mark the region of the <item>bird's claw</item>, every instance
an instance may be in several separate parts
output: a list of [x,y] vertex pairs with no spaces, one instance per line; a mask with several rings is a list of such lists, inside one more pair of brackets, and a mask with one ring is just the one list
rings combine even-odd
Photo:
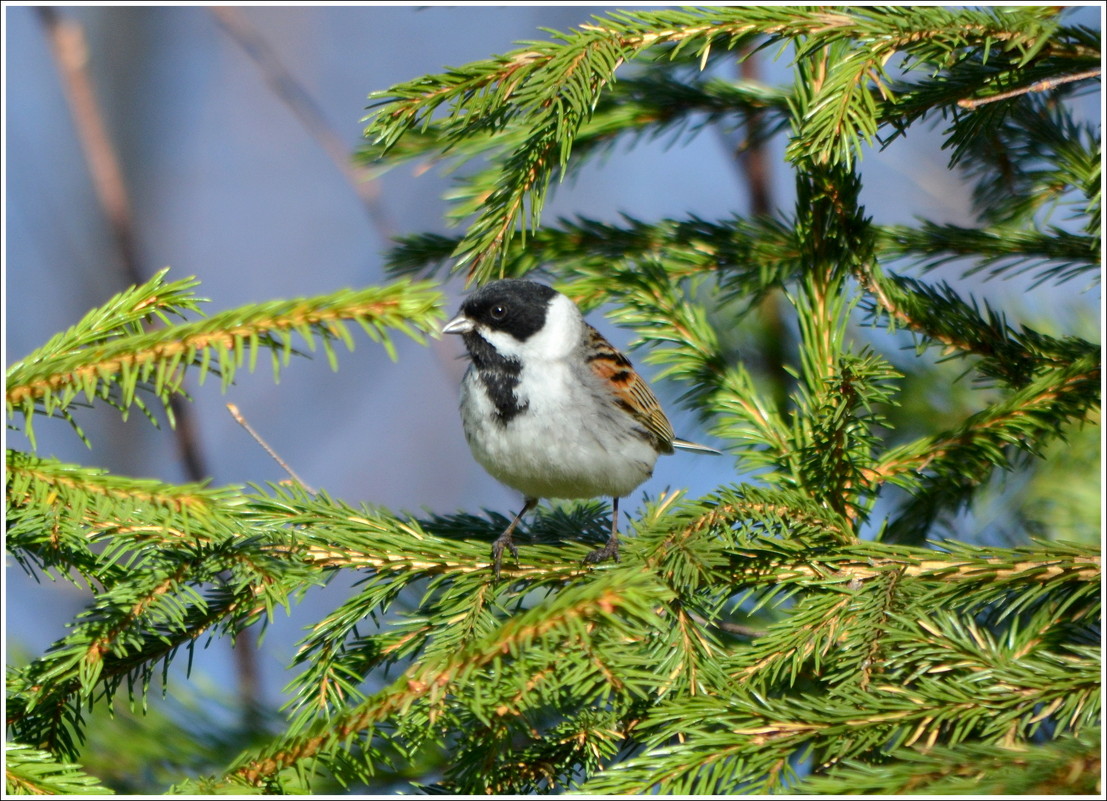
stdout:
[[494,575],[497,579],[501,573],[502,555],[505,548],[509,550],[518,567],[518,550],[513,541],[509,538],[501,538],[494,541],[492,548],[492,556]]
[[611,559],[616,562],[620,562],[619,547],[619,543],[616,538],[612,538],[603,546],[587,554],[583,560],[584,564],[596,564]]

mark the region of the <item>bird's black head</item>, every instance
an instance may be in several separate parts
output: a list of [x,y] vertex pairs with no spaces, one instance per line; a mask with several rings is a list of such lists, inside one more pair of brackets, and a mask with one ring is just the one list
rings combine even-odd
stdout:
[[550,300],[558,293],[550,287],[531,281],[516,279],[501,279],[487,284],[466,298],[461,307],[461,313],[475,324],[509,334],[520,342],[524,342],[544,327]]

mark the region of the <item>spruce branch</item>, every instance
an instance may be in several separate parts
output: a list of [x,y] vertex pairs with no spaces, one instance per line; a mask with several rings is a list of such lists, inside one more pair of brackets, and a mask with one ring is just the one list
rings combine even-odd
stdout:
[[[23,414],[25,429],[32,440],[31,419],[36,414],[63,414],[82,394],[88,402],[104,399],[125,413],[133,405],[143,407],[137,392],[142,389],[153,394],[168,408],[169,398],[183,393],[183,382],[189,366],[199,370],[201,383],[210,371],[219,374],[225,389],[242,366],[254,369],[260,347],[271,350],[275,378],[294,352],[294,334],[298,334],[312,351],[320,344],[333,367],[337,363],[332,341],[338,339],[351,348],[354,342],[345,322],[356,322],[369,337],[395,356],[388,330],[394,328],[420,341],[440,317],[440,295],[427,284],[401,282],[388,287],[375,287],[292,301],[277,301],[224,312],[203,320],[152,331],[142,330],[101,342],[98,333],[105,310],[96,310],[65,337],[8,368],[6,398],[9,419],[19,410]],[[115,300],[108,307],[121,305]]]
[[[817,503],[808,495],[796,489],[770,488],[744,485],[740,487],[723,487],[706,497],[688,502],[664,517],[657,513],[657,523],[665,534],[657,547],[666,550],[679,547],[690,538],[706,535],[725,537],[725,542],[744,542],[743,536],[767,531],[780,537],[782,542],[795,541],[806,544],[851,541],[849,522],[825,506]],[[659,509],[667,511],[678,496],[662,500]],[[653,522],[647,516],[644,522]]]
[[[706,57],[713,46],[736,50],[757,34],[773,40],[807,36],[800,56],[824,46],[840,48],[834,69],[800,85],[811,89],[802,106],[822,109],[823,113],[806,117],[792,157],[849,163],[860,142],[874,137],[875,100],[861,77],[870,78],[888,95],[883,65],[897,50],[924,42],[922,56],[952,61],[954,52],[973,43],[997,43],[1024,63],[1041,53],[1055,24],[1051,18],[1025,16],[1018,32],[989,13],[973,12],[916,14],[915,20],[869,8],[835,11],[744,7],[667,12],[617,12],[546,42],[529,42],[523,50],[403,84],[370,95],[377,105],[364,134],[383,157],[409,132],[424,129],[444,105],[448,110],[438,123],[443,152],[470,138],[483,138],[525,119],[525,134],[502,163],[491,191],[482,194],[482,206],[454,254],[471,278],[486,278],[501,268],[502,253],[514,236],[536,227],[549,182],[556,171],[564,169],[582,126],[590,119],[619,66],[654,47],[671,46],[674,54],[687,47]],[[864,49],[849,49],[851,39],[869,45]]]
[[796,792],[825,795],[849,794],[1000,795],[1024,795],[1039,796],[1057,793],[1097,795],[1101,793],[1101,765],[1100,736],[1098,730],[1091,730],[1077,737],[1063,737],[1044,744],[1002,746],[980,743],[965,743],[952,748],[939,744],[926,748],[904,748],[894,752],[886,763],[874,764],[849,759],[824,775],[807,777],[795,788]]
[[112,475],[103,469],[78,466],[8,450],[6,465],[7,497],[10,512],[31,507],[52,507],[60,520],[64,519],[73,528],[81,528],[90,538],[106,530],[118,531],[127,525],[128,515],[136,515],[135,522],[149,523],[152,518],[160,521],[161,525],[147,528],[145,534],[159,544],[178,544],[185,540],[210,540],[220,515],[226,516],[235,505],[236,488],[209,489],[201,485],[175,485],[148,479],[137,479]]
[[5,742],[5,793],[13,795],[74,795],[78,794],[95,795],[113,794],[111,790],[103,785],[98,779],[85,773],[80,765],[58,762],[51,753],[19,743]]
[[1053,438],[1062,437],[1069,420],[1087,420],[1098,407],[1101,370],[1098,358],[1088,354],[1069,364],[1043,373],[995,404],[971,416],[953,430],[888,450],[874,467],[871,479],[874,483],[893,481],[910,489],[914,495],[891,523],[886,535],[895,541],[916,542],[941,510],[957,510],[996,468],[1007,469],[1013,466],[1013,453],[1032,452]]
[[[593,308],[609,297],[614,284],[609,271],[614,269],[619,277],[637,272],[640,264],[649,262],[667,271],[674,281],[717,270],[725,300],[744,299],[790,280],[800,267],[793,227],[788,220],[735,218],[710,221],[694,217],[646,222],[623,214],[623,226],[586,218],[564,219],[531,232],[525,248],[516,238],[505,249],[503,270],[505,275],[517,277],[539,270],[553,271],[567,282],[564,287],[584,308]],[[445,266],[461,239],[437,234],[419,234],[397,238],[397,246],[388,253],[388,269],[396,274],[435,273]]]
[[730,565],[744,584],[753,581],[798,582],[803,583],[827,581],[836,584],[867,581],[893,571],[904,576],[938,582],[953,587],[963,582],[979,583],[998,582],[1009,588],[1013,583],[1098,582],[1101,572],[1101,560],[1097,553],[1053,554],[1011,549],[998,554],[994,548],[984,552],[965,551],[947,541],[939,544],[952,550],[946,556],[936,556],[935,550],[900,546],[880,546],[873,542],[858,546],[852,556],[849,549],[825,550],[815,562],[802,560],[793,552],[775,552],[748,548],[737,548]]
[[[137,686],[144,695],[161,662],[163,679],[170,661],[182,647],[190,653],[203,634],[236,632],[261,616],[273,616],[276,607],[287,605],[290,595],[318,583],[317,576],[258,552],[256,540],[240,537],[214,546],[182,545],[176,548],[146,549],[130,555],[125,576],[97,594],[93,604],[78,617],[69,634],[42,657],[9,677],[8,724],[17,732],[34,733],[53,750],[72,755],[81,728],[81,708],[96,697],[111,697],[124,682],[133,693]],[[122,556],[118,550],[104,561],[110,564]],[[197,589],[205,585],[211,587],[205,594]]]
[[887,276],[875,265],[862,265],[854,271],[861,286],[873,297],[872,316],[879,321],[881,312],[886,315],[890,327],[901,324],[922,336],[922,343],[941,345],[946,356],[975,354],[986,358],[978,368],[982,376],[999,379],[1015,389],[1025,387],[1030,380],[1046,371],[1059,369],[1081,361],[1086,362],[1098,352],[1098,346],[1075,337],[1058,339],[1044,335],[1025,326],[1019,331],[1013,330],[1004,316],[986,303],[982,312],[975,300],[966,301],[946,284],[931,286],[918,280],[900,276]]
[[[417,704],[425,708],[425,720],[430,725],[445,711],[442,702],[488,668],[501,672],[521,654],[541,649],[551,658],[568,647],[589,642],[591,626],[601,620],[623,632],[625,636],[639,637],[640,625],[653,630],[657,622],[642,592],[647,588],[656,599],[659,588],[651,581],[622,572],[557,595],[549,602],[513,618],[484,639],[459,652],[415,664],[387,688],[340,717],[315,725],[301,736],[279,743],[258,756],[242,760],[230,773],[253,784],[297,762],[329,752],[337,746],[371,732],[372,727]],[[613,688],[600,665],[592,665],[577,692],[608,694]],[[496,697],[485,699],[491,716],[514,714],[511,708],[501,708]],[[533,662],[524,668],[531,679],[536,678]]]
[[[1048,700],[1054,693],[1072,692],[1085,697],[1096,694],[1094,670],[1057,681],[1045,695],[1030,687],[993,686],[982,705],[974,680],[944,680],[940,688],[930,679],[918,680],[916,689],[893,685],[874,686],[865,691],[842,687],[833,696],[770,698],[738,687],[722,697],[703,696],[657,707],[640,726],[642,732],[656,732],[647,751],[592,777],[581,788],[588,793],[623,793],[653,791],[677,794],[697,794],[719,786],[743,787],[757,793],[787,788],[797,779],[787,757],[800,752],[820,774],[845,759],[877,756],[917,742],[925,735],[930,746],[940,737],[951,746],[972,741],[977,737],[1002,737],[1010,724],[1023,733],[1035,725],[1024,700]],[[667,743],[665,736],[679,717],[683,730],[680,742]]]
[[1040,80],[1023,87],[979,98],[966,98],[958,101],[958,106],[968,109],[975,109],[986,104],[1010,99],[1028,93],[1049,91],[1067,83],[1079,81],[1101,76],[1101,70],[1097,68],[1052,78]]
[[[533,731],[494,723],[489,727],[474,722],[473,735],[460,744],[462,753],[440,788],[449,792],[476,786],[507,788],[519,793],[545,793],[574,789],[581,765],[585,773],[592,773],[617,754],[626,732],[615,714],[586,708],[536,738]],[[496,759],[497,755],[511,749],[511,760]],[[524,747],[517,746],[520,741],[527,742]]]
[[[786,96],[775,88],[751,83],[738,84],[717,78],[701,78],[698,72],[676,78],[668,65],[646,64],[637,75],[612,83],[598,101],[590,117],[583,122],[574,143],[572,160],[559,168],[555,175],[567,175],[580,170],[590,156],[604,152],[623,137],[637,143],[643,136],[653,140],[665,134],[676,140],[686,131],[693,135],[715,122],[738,123],[749,114],[765,114],[765,137],[785,123]],[[357,150],[356,159],[376,171],[385,171],[412,159],[425,159],[424,166],[449,157],[451,172],[479,156],[497,158],[521,145],[527,128],[516,125],[459,140],[446,151],[440,147],[449,125],[432,120],[406,134],[391,147],[370,143]],[[449,214],[458,219],[475,210],[472,206],[484,188],[494,183],[495,169],[465,179],[465,188],[452,194],[454,198],[471,200]]]
[[1046,217],[1052,209],[1062,208],[1088,218],[1083,231],[1098,241],[1101,236],[1098,225],[1092,225],[1100,216],[1101,133],[1096,125],[1078,120],[1060,108],[1061,104],[1051,96],[1047,98],[1033,97],[1024,102],[1006,101],[971,113],[951,130],[947,146],[952,151],[951,166],[957,165],[974,181],[973,196],[975,209],[983,221],[1001,225],[1014,224],[1029,226]]
[[885,259],[907,258],[926,270],[963,259],[972,259],[975,263],[963,273],[970,276],[986,270],[989,278],[1034,273],[1033,289],[1048,280],[1060,284],[1084,275],[1097,274],[1101,266],[1099,254],[1099,239],[1070,232],[1054,227],[1042,232],[1013,226],[996,226],[984,228],[970,228],[948,224],[940,225],[924,221],[919,227],[893,226],[879,228],[880,241],[877,252]]
[[101,469],[78,466],[8,450],[6,461],[6,549],[28,572],[38,568],[72,581],[82,578],[88,585],[109,588],[128,577],[126,569],[119,565],[121,553],[136,553],[151,547],[181,548],[196,542],[208,542],[235,535],[238,510],[243,506],[235,487],[213,489],[198,485],[170,485],[159,481],[114,476]]
[[189,312],[200,312],[200,306],[207,299],[195,297],[193,290],[200,283],[193,277],[170,282],[165,281],[169,268],[164,268],[145,282],[126,289],[112,297],[103,305],[89,311],[80,322],[53,337],[43,346],[21,361],[28,363],[39,362],[50,354],[76,350],[107,342],[120,337],[144,331],[146,325],[156,320],[166,325],[174,324],[173,318],[184,318]]
[[[693,77],[679,82],[667,74],[655,76],[648,73],[644,76],[627,79],[611,85],[600,98],[573,140],[572,159],[552,169],[547,180],[551,184],[563,182],[590,166],[595,159],[609,152],[622,139],[631,139],[630,144],[665,136],[668,142],[687,141],[714,125],[733,125],[753,114],[770,115],[766,133],[782,129],[786,123],[786,97],[777,90],[739,85],[718,79],[701,80]],[[447,216],[451,222],[461,223],[484,210],[484,206],[495,192],[505,168],[505,161],[528,133],[526,128],[512,127],[488,139],[494,144],[489,167],[461,178],[451,194],[452,205]],[[461,164],[480,143],[467,141],[451,151],[451,171]],[[538,226],[537,219],[529,230],[510,236],[522,244]],[[507,265],[501,265],[501,274],[507,274]]]
[[880,440],[872,430],[883,421],[873,408],[891,403],[893,394],[890,382],[900,376],[883,359],[870,353],[848,354],[840,358],[835,375],[826,379],[824,385],[811,400],[810,424],[797,438],[801,443],[796,454],[796,464],[809,492],[817,501],[857,524],[866,518],[872,498],[867,494],[868,478]]

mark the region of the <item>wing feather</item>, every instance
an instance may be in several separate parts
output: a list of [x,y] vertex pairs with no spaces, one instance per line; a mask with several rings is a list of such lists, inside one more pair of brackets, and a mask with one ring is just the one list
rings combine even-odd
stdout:
[[646,381],[639,376],[628,359],[616,349],[593,327],[586,324],[588,363],[591,369],[609,388],[619,406],[631,415],[643,428],[650,441],[660,453],[673,453],[675,433],[659,402]]

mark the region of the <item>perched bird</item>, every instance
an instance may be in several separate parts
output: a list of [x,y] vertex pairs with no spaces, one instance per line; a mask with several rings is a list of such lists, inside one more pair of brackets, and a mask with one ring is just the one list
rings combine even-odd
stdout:
[[492,546],[493,567],[498,576],[505,547],[517,559],[518,551],[511,537],[521,518],[543,498],[588,498],[608,495],[613,498],[612,530],[608,543],[586,556],[586,564],[618,558],[618,502],[651,476],[657,457],[677,448],[719,454],[715,449],[678,439],[648,384],[636,373],[628,359],[586,322],[574,301],[545,285],[526,280],[506,279],[489,283],[465,299],[457,316],[444,326],[443,333],[462,335],[471,363],[461,384],[460,408],[465,436],[476,461],[500,482],[524,494],[525,505]]

